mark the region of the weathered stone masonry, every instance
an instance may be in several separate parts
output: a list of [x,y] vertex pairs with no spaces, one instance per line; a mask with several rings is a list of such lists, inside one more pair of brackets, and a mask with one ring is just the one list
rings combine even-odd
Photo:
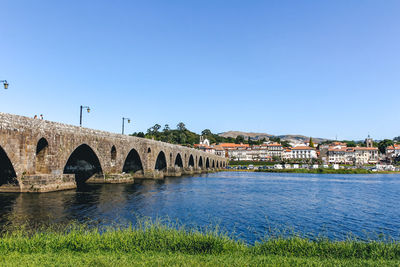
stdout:
[[177,176],[218,170],[226,167],[226,159],[194,149],[147,139],[116,134],[47,121],[2,113],[0,113],[0,191],[25,192],[44,192],[75,188],[78,177],[78,182],[106,183],[131,182],[135,179],[147,178],[162,179],[167,176]]

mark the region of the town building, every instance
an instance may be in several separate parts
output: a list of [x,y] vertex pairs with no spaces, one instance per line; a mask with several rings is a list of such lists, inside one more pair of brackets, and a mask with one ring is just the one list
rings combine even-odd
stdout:
[[292,148],[292,158],[295,159],[310,159],[317,158],[317,154],[315,148],[313,148],[306,146],[297,146]]
[[400,144],[395,144],[392,146],[388,146],[386,149],[386,156],[390,158],[395,158],[400,156]]

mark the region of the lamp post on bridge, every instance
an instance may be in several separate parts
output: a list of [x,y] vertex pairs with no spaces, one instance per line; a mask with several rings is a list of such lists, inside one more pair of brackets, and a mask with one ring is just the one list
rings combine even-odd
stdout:
[[8,80],[0,80],[0,83],[3,83],[4,87],[4,89],[8,89],[8,85],[9,85],[7,81]]
[[129,124],[130,122],[130,118],[124,118],[123,116],[122,121],[122,135],[124,135],[124,123],[126,119]]
[[81,104],[80,109],[80,127],[82,127],[82,111],[83,109],[87,109],[87,112],[90,113],[90,107],[86,106],[82,106]]

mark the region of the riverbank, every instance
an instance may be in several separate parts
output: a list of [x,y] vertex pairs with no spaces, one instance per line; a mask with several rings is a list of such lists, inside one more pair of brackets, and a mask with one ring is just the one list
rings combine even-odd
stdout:
[[337,169],[339,170],[331,169],[324,169],[321,168],[317,169],[227,169],[223,171],[240,172],[259,172],[280,173],[298,173],[319,174],[400,174],[400,172],[388,171],[373,171],[362,169]]
[[44,265],[91,266],[173,265],[220,266],[278,265],[349,266],[398,266],[400,262],[400,244],[396,242],[384,242],[378,241],[364,242],[351,240],[339,242],[335,242],[324,239],[313,241],[301,237],[281,238],[273,238],[254,245],[248,245],[240,241],[236,241],[216,230],[201,232],[197,230],[159,224],[148,224],[140,227],[131,227],[119,229],[111,228],[101,231],[78,226],[70,226],[62,230],[45,230],[32,232],[23,230],[3,234],[0,238],[0,265],[5,266],[40,266]]

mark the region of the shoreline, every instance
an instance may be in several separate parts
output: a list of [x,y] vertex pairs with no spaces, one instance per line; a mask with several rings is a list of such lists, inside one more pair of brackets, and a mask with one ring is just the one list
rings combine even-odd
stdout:
[[263,169],[259,170],[253,169],[226,169],[223,171],[234,172],[256,172],[277,173],[295,173],[316,174],[400,174],[400,172],[396,171],[375,171],[375,172],[367,170],[361,169],[341,169],[337,170],[331,169],[280,169]]

